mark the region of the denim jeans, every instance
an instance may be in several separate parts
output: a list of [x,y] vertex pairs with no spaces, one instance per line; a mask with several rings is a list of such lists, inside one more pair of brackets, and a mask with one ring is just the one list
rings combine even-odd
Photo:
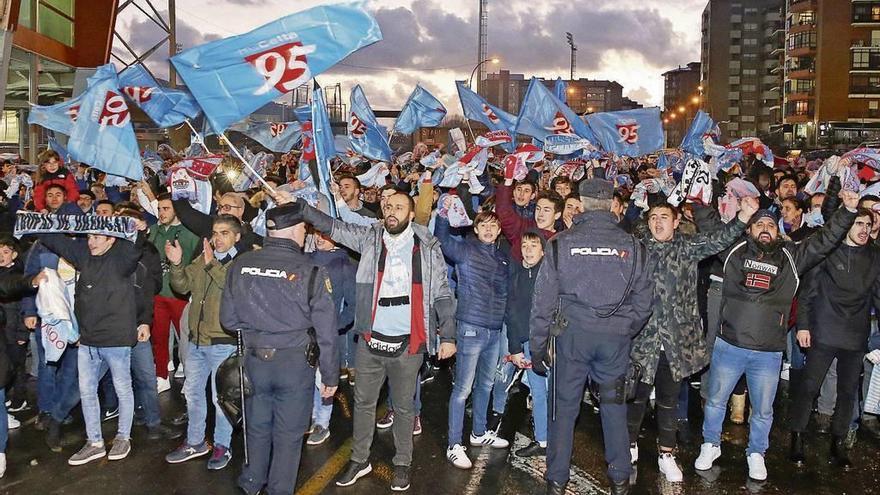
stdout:
[[708,386],[707,399],[704,411],[703,434],[704,442],[720,445],[722,428],[729,398],[741,376],[745,374],[748,388],[751,408],[749,442],[746,455],[753,453],[764,454],[769,445],[769,436],[773,420],[773,403],[776,395],[782,359],[782,352],[757,351],[736,347],[718,337],[715,344],[711,360],[712,366]]
[[77,346],[68,346],[58,362],[50,363],[45,363],[45,351],[42,344],[41,331],[38,327],[35,331],[37,346],[37,363],[38,367],[37,398],[39,412],[51,414],[54,419],[60,422],[67,418],[70,412],[80,400],[80,394],[78,386],[77,356],[78,350]]
[[206,381],[210,380],[212,395],[215,412],[214,444],[230,447],[233,428],[217,403],[216,372],[222,362],[236,351],[236,346],[229,344],[203,345],[190,344],[187,348],[186,365],[186,375],[184,386],[188,417],[187,444],[196,445],[206,440],[205,435],[207,414]]
[[[149,341],[139,342],[132,348],[131,363],[132,382],[136,408],[142,409],[146,426],[151,428],[160,425],[161,421],[152,347]],[[109,367],[105,364],[102,368],[102,378],[100,384],[103,395],[103,409],[112,411],[118,407],[118,401],[112,381],[105,374]]]
[[132,425],[134,409],[134,400],[132,388],[131,369],[131,347],[93,347],[81,344],[78,353],[79,383],[82,407],[89,442],[94,443],[102,441],[100,404],[98,398],[98,385],[101,375],[102,368],[106,363],[110,371],[119,402],[119,414],[117,438],[129,439]]
[[798,343],[796,339],[796,329],[793,329],[788,332],[787,341],[787,356],[791,369],[800,370],[804,368],[806,360],[806,356],[803,350]]
[[355,364],[354,360],[356,345],[355,347],[354,337],[358,333],[352,330],[349,330],[343,333],[340,333],[338,340],[339,348],[339,357],[340,367],[345,368],[354,368]]
[[[534,423],[534,431],[535,441],[542,443],[547,442],[548,434],[548,385],[547,378],[534,373],[530,367],[527,371],[530,394],[532,398],[532,412]],[[531,355],[529,347],[529,342],[524,342],[524,353],[526,358],[531,360]]]
[[498,359],[500,331],[484,328],[459,321],[457,322],[455,380],[449,403],[448,436],[448,445],[461,444],[466,401],[473,391],[472,412],[473,419],[472,435],[482,436],[486,430],[486,417]]
[[313,398],[312,421],[313,425],[318,425],[324,428],[329,428],[329,423],[331,418],[333,407],[332,399],[328,404],[324,404],[320,392],[322,385],[320,371],[316,369],[315,386]]

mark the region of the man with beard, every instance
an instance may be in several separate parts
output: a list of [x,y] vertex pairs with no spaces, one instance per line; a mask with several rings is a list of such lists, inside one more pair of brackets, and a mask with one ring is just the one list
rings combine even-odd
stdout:
[[874,217],[869,209],[860,208],[854,223],[844,241],[824,260],[809,272],[799,300],[797,340],[800,346],[808,350],[803,379],[793,397],[791,424],[791,461],[801,466],[805,462],[803,437],[808,425],[813,401],[819,393],[824,378],[833,360],[837,358],[837,394],[831,428],[832,437],[831,460],[839,467],[848,471],[852,466],[844,445],[858,391],[860,374],[868,343],[871,307],[880,307],[880,247],[869,243]]
[[800,283],[799,277],[829,254],[846,234],[856,215],[859,194],[844,190],[841,194],[846,209],[836,212],[826,226],[802,243],[795,245],[780,239],[776,215],[768,210],[759,210],[750,220],[747,239],[733,246],[724,256],[724,277],[721,306],[721,327],[714,346],[704,414],[703,433],[704,442],[695,464],[697,470],[709,470],[721,453],[721,428],[725,415],[728,398],[740,377],[746,375],[751,406],[749,443],[747,457],[750,478],[761,481],[768,477],[763,456],[769,445],[769,435],[773,419],[773,402],[777,389],[787,329],[787,322],[791,304]]
[[[318,231],[330,233],[332,239],[359,253],[361,258],[356,277],[356,303],[354,328],[362,335],[356,353],[355,407],[353,417],[353,441],[351,459],[346,469],[336,482],[337,486],[350,486],[372,471],[369,456],[375,425],[376,405],[381,388],[387,377],[395,411],[393,430],[396,453],[392,461],[394,468],[391,487],[395,492],[409,489],[413,446],[414,396],[417,378],[425,350],[441,359],[450,358],[455,352],[455,300],[448,282],[446,266],[439,243],[423,226],[412,223],[414,216],[414,200],[404,193],[397,192],[386,200],[383,210],[384,221],[368,226],[359,226],[336,220],[307,205],[303,205],[304,219]],[[440,344],[438,350],[435,336],[439,333]]]

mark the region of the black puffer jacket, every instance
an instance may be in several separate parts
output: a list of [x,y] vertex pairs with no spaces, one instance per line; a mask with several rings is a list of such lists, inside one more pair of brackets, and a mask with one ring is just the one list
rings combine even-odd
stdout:
[[721,327],[718,337],[735,346],[758,351],[783,351],[786,346],[785,338],[788,328],[788,318],[792,302],[801,283],[800,276],[817,264],[834,249],[848,231],[856,214],[844,209],[836,212],[827,224],[814,235],[798,244],[787,242],[768,252],[761,251],[757,242],[750,238],[737,243],[724,254],[724,278],[721,313]]

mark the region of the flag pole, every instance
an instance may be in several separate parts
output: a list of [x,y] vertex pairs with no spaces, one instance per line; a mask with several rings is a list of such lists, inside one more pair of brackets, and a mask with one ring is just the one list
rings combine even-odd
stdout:
[[[318,170],[321,159],[319,152],[318,139],[315,112],[316,108],[315,101],[315,93],[322,90],[316,79],[313,79],[312,92],[312,98],[310,106],[312,121],[312,135],[315,158],[315,165],[313,170],[310,166],[310,174],[313,182],[320,193],[320,185],[321,179]],[[335,213],[334,217],[339,218],[338,210],[334,195],[330,189],[330,183],[324,185],[327,189],[328,203],[331,209],[331,213]],[[327,167],[330,174],[329,180],[333,181],[332,172],[330,169],[329,156],[327,159]],[[332,134],[332,127],[330,131]]]
[[470,124],[470,120],[466,118],[465,117],[466,124],[468,128],[470,134],[475,144],[475,136]]
[[194,127],[189,120],[190,119],[185,119],[184,121],[196,136],[197,136],[199,144],[202,146],[206,153],[210,153],[210,152],[204,143],[204,138]]
[[225,134],[221,132],[219,135],[227,144],[232,151],[235,156],[243,163],[245,167],[261,184],[265,188],[273,195],[277,192],[251,167],[251,166],[244,158],[237,149],[231,142]]

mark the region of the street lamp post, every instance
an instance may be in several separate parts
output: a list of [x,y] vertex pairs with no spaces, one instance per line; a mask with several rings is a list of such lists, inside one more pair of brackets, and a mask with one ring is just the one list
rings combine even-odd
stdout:
[[473,69],[468,82],[468,87],[472,89],[472,81],[475,74],[479,67],[485,63],[490,62],[497,65],[500,61],[498,57],[493,57],[479,62]]

